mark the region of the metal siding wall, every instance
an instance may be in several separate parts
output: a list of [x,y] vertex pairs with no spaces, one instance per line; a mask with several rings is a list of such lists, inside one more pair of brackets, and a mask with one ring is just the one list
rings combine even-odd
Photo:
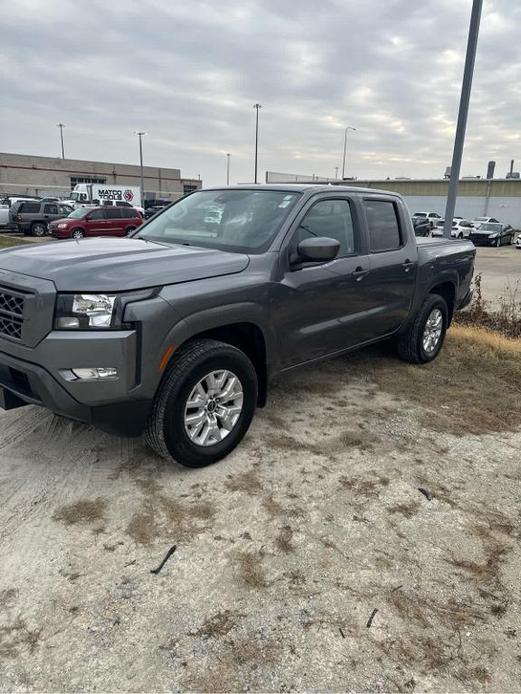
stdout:
[[[478,216],[488,216],[495,217],[503,223],[510,224],[517,229],[521,229],[521,197],[514,197],[510,196],[489,198],[488,211],[486,211],[486,196],[463,196],[457,197],[455,215],[471,220]],[[426,195],[422,196],[409,196],[405,195],[404,199],[411,213],[424,211],[429,212],[436,212],[443,217],[445,212],[446,197]]]

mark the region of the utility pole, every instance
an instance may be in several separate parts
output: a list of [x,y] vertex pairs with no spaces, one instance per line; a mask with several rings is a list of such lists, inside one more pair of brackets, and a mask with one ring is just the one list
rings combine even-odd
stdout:
[[253,106],[256,110],[256,116],[255,139],[255,147],[254,170],[254,181],[256,185],[258,181],[257,177],[258,163],[258,137],[259,115],[259,111],[262,107],[262,104],[257,103]]
[[66,126],[62,123],[58,123],[57,126],[60,130],[61,150],[62,155],[62,159],[66,158],[65,157],[64,154],[64,147],[63,132],[63,128]]
[[473,0],[467,45],[464,71],[453,153],[450,177],[448,184],[448,191],[445,214],[444,231],[444,237],[451,238],[451,233],[455,209],[465,135],[476,53],[482,7],[482,0]]
[[135,133],[139,139],[139,147],[140,169],[141,193],[141,204],[144,205],[144,198],[145,194],[144,187],[143,159],[142,137],[147,134],[145,131],[136,131]]
[[229,185],[230,185],[230,153],[227,153],[226,155],[227,159],[226,174],[226,184]]
[[356,128],[355,128],[351,126],[347,126],[345,129],[344,134],[343,159],[342,170],[342,180],[346,179],[345,178],[345,169],[346,160],[347,138],[347,134],[348,130],[356,131]]

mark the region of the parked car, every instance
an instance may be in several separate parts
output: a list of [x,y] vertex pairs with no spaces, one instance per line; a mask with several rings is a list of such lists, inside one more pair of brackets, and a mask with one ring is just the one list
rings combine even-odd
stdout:
[[4,204],[0,204],[0,227],[5,227],[9,225],[10,221],[10,217],[9,213],[10,209],[8,205]]
[[515,244],[516,249],[517,249],[521,250],[521,233],[517,236]]
[[108,207],[126,207],[131,208],[138,211],[141,217],[144,218],[145,214],[144,208],[134,205],[125,201],[107,200],[100,201],[96,200],[94,205],[90,208],[99,206]]
[[504,225],[500,223],[495,223],[483,222],[471,230],[469,238],[474,245],[499,246],[512,243],[514,236],[514,229],[509,225]]
[[145,210],[145,219],[148,219],[155,215],[158,212],[165,208],[164,204],[159,206],[148,206]]
[[81,207],[71,212],[68,217],[57,220],[50,225],[50,230],[53,237],[60,239],[74,238],[79,239],[84,237],[101,236],[124,237],[141,225],[143,221],[139,212],[132,207],[120,207],[104,206],[95,208]]
[[413,219],[426,219],[429,223],[432,230],[438,221],[442,220],[442,217],[438,213],[432,212],[417,212],[412,215]]
[[471,232],[473,228],[472,222],[461,218],[454,218],[454,220],[451,232],[452,237],[460,239],[465,238],[469,238]]
[[429,221],[425,218],[414,218],[413,216],[412,220],[414,231],[416,236],[423,237],[427,237],[431,235],[431,227]]
[[[91,239],[0,250],[0,403],[5,410],[32,403],[114,433],[137,436],[144,431],[147,443],[160,455],[194,468],[216,462],[235,448],[247,432],[257,406],[266,403],[269,382],[298,366],[311,370],[313,362],[392,337],[403,360],[418,364],[430,362],[438,355],[454,312],[470,302],[475,249],[469,241],[416,239],[407,209],[399,194],[355,187],[272,185],[198,190],[174,203],[124,239]],[[208,221],[208,210],[220,210],[219,221]],[[72,217],[64,223],[78,225],[86,218]],[[100,219],[114,210],[99,208]]]
[[18,230],[26,235],[39,236],[44,236],[48,231],[50,222],[68,215],[73,211],[73,208],[67,205],[55,202],[25,201],[13,207],[14,221]]

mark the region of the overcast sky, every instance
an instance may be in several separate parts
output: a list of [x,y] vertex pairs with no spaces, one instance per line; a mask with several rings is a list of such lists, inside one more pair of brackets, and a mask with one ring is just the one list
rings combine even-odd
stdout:
[[[450,162],[472,0],[87,0],[0,0],[0,151],[59,156],[59,121],[63,122],[67,157],[129,163],[138,162],[137,128],[148,131],[143,150],[146,164],[179,167],[186,177],[201,175],[206,185],[225,182],[226,152],[231,152],[231,182],[253,180],[254,102],[261,102],[259,169],[332,176],[341,164],[344,126],[351,125],[358,131],[349,133],[347,175],[366,177],[440,177]],[[521,0],[485,0],[462,174],[483,175],[489,158],[497,161],[496,175],[505,176],[511,157],[520,160],[521,66]]]

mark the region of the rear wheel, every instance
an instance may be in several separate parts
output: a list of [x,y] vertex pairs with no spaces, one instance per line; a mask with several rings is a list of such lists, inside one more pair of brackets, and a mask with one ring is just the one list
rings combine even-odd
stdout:
[[47,232],[47,225],[43,222],[36,222],[31,225],[31,235],[38,237],[44,237]]
[[458,235],[458,239],[463,239],[464,237],[463,233],[461,231]]
[[173,355],[171,367],[164,377],[155,398],[145,433],[145,442],[160,456],[175,460],[187,467],[202,467],[216,462],[230,453],[241,441],[249,427],[256,408],[258,384],[255,370],[251,362],[245,354],[231,345],[208,339],[192,341]]
[[448,324],[448,308],[446,302],[440,295],[430,294],[426,298],[409,328],[399,337],[397,347],[399,356],[406,361],[413,363],[427,363],[433,360],[438,354],[443,344]]
[[84,237],[84,233],[82,229],[76,228],[78,229],[74,229],[71,234],[71,237],[75,239],[80,239]]

